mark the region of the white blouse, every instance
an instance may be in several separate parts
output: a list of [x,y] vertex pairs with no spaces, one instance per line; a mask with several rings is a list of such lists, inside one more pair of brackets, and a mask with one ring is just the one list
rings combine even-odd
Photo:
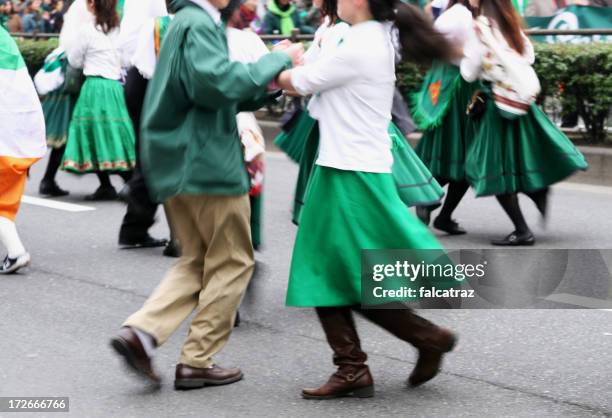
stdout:
[[92,23],[81,26],[79,35],[71,44],[67,50],[67,55],[70,65],[76,68],[83,68],[83,73],[87,76],[97,76],[114,80],[119,80],[121,75],[121,63],[119,50],[116,46],[119,32],[116,28],[106,34]]
[[[472,13],[464,6],[460,4],[456,4],[441,14],[434,24],[435,28],[441,33],[454,45],[463,48],[467,41],[471,38],[474,31],[474,23]],[[452,63],[458,66],[462,59],[457,59]]]
[[393,162],[388,126],[391,120],[391,110],[395,81],[394,51],[390,35],[391,25],[374,21],[367,21],[350,27],[345,33],[342,41],[330,55],[326,53],[314,61],[292,71],[292,84],[301,95],[317,94],[316,114],[312,115],[318,119],[320,131],[320,147],[317,165],[345,170],[384,173],[390,173]]
[[164,0],[125,0],[123,11],[123,17],[121,22],[119,39],[117,45],[121,51],[122,66],[128,69],[131,65],[131,61],[136,51],[139,35],[146,22],[153,18],[168,15],[166,5]]

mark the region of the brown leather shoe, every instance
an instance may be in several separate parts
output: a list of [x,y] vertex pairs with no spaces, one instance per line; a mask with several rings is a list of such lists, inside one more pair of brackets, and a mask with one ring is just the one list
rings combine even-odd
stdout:
[[419,349],[419,356],[415,367],[408,379],[407,383],[413,387],[421,385],[435,377],[439,372],[444,354],[451,351],[455,346],[458,338],[450,331],[446,329],[437,327],[437,332],[435,338],[433,338],[425,345],[424,343]]
[[111,346],[119,355],[123,357],[127,365],[138,374],[157,384],[161,382],[159,375],[155,371],[153,367],[152,360],[147,354],[140,340],[131,327],[122,327],[117,336],[111,339]]
[[181,364],[176,365],[175,382],[175,389],[184,390],[201,388],[205,386],[214,386],[225,385],[237,382],[243,378],[243,374],[239,368],[224,368],[214,365],[208,368],[195,368]]
[[357,367],[348,366],[341,366],[337,372],[333,374],[325,384],[318,388],[308,388],[302,390],[302,397],[306,399],[318,399],[322,400],[350,396],[361,398],[366,398],[374,396],[374,383],[368,367],[364,365]]

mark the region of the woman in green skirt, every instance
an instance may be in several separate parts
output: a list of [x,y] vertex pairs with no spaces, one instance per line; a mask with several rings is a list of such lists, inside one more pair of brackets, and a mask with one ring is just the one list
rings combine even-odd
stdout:
[[[513,223],[515,230],[503,239],[492,241],[494,245],[513,246],[534,244],[535,239],[523,216],[518,202],[517,193],[523,192],[533,200],[542,214],[546,215],[549,186],[587,167],[584,157],[560,130],[535,104],[532,95],[529,103],[518,99],[518,90],[507,88],[511,85],[510,70],[515,74],[521,74],[515,84],[518,89],[533,83],[537,88],[539,84],[531,66],[535,59],[533,47],[521,28],[521,21],[509,0],[473,0],[480,11],[475,26],[477,30],[464,49],[464,58],[461,64],[461,74],[467,80],[481,80],[483,96],[486,100],[484,113],[475,124],[475,137],[467,152],[465,163],[466,178],[478,196],[495,196]],[[503,96],[492,91],[496,83],[509,93]]]
[[119,23],[119,17],[116,9],[117,0],[88,0],[87,5],[89,11],[95,15],[95,22],[83,25],[80,35],[67,51],[68,58],[70,65],[76,68],[82,68],[86,79],[80,93],[69,128],[68,141],[63,161],[63,169],[79,174],[96,172],[101,184],[94,194],[87,197],[88,200],[112,200],[118,196],[110,181],[109,172],[121,175],[124,180],[128,180],[135,165],[135,140],[134,129],[127,110],[123,90],[119,81],[121,73],[120,55],[116,46]]
[[[442,189],[408,143],[399,128],[392,121],[388,128],[388,133],[391,140],[391,150],[393,157],[392,173],[398,191],[403,202],[409,207],[420,205],[434,204],[440,201],[444,193]],[[299,164],[299,172],[294,196],[293,221],[297,226],[304,203],[304,198],[317,156],[319,148],[319,127],[316,119],[310,115],[318,115],[317,106],[319,98],[315,95],[311,100],[308,106],[308,110],[303,110],[290,131],[281,133],[274,142],[291,158]],[[343,42],[344,36],[350,28],[348,24],[340,20],[337,15],[337,0],[315,0],[314,5],[322,10],[324,21],[316,33],[314,42],[306,53],[304,58],[306,64],[311,64],[320,59],[331,56]]]
[[[76,96],[64,91],[64,83],[60,87],[46,94],[42,102],[42,107],[45,119],[47,146],[51,149],[45,173],[39,187],[39,194],[56,197],[68,195],[69,192],[60,188],[55,179],[57,172],[60,167],[64,153],[67,140],[69,125],[76,102]],[[57,55],[51,55],[47,58],[44,68],[40,71],[59,71],[54,66],[60,66],[60,71],[65,74],[67,63],[67,58],[65,52],[62,52]]]
[[[448,184],[448,189],[441,211],[432,224],[437,229],[452,235],[459,235],[467,232],[451,216],[469,188],[464,169],[466,151],[473,137],[473,125],[466,115],[466,110],[477,87],[476,83],[469,83],[462,79],[459,69],[460,58],[450,63],[436,62],[428,73],[419,92],[413,99],[413,115],[417,124],[423,133],[416,149],[418,155],[441,185]],[[442,33],[456,48],[461,49],[473,32],[473,12],[467,0],[451,0],[447,9],[435,22],[435,28]],[[428,226],[431,212],[440,205],[422,205],[417,208],[417,215]]]
[[416,387],[437,375],[444,354],[452,349],[455,343],[454,335],[405,309],[361,309],[361,290],[360,253],[362,249],[408,248],[415,249],[440,249],[440,245],[424,225],[408,212],[398,193],[392,174],[391,140],[388,133],[395,82],[395,57],[391,32],[394,23],[398,29],[404,57],[446,58],[449,51],[443,37],[433,30],[424,15],[410,6],[389,0],[338,0],[338,13],[340,18],[353,26],[345,34],[343,43],[331,54],[306,65],[282,73],[278,79],[282,88],[304,95],[316,94],[317,100],[316,109],[320,134],[320,145],[315,167],[309,183],[294,249],[286,301],[288,306],[315,307],[334,356],[334,363],[339,367],[326,384],[314,389],[303,389],[302,396],[309,399],[325,399],[351,395],[366,397],[373,395],[374,386],[352,317],[352,310],[358,311],[367,318],[418,349],[419,358],[408,382]]

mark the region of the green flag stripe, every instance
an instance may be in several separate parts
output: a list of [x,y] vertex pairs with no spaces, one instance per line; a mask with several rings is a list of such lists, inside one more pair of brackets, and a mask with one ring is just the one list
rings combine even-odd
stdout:
[[15,42],[5,29],[0,27],[0,69],[7,70],[18,70],[25,67],[25,63]]

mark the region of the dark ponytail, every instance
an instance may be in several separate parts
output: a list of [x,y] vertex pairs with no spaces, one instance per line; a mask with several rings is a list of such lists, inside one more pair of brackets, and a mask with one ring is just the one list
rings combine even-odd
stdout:
[[402,50],[402,58],[420,64],[430,64],[436,60],[449,61],[456,57],[457,51],[445,37],[433,27],[433,22],[422,11],[415,7],[399,1],[389,0],[369,0],[370,11],[376,21],[393,21],[399,32],[399,39]]
[[95,17],[96,25],[100,27],[105,34],[107,34],[115,28],[119,27],[120,23],[119,16],[117,10],[117,0],[93,0],[95,13]]
[[323,17],[328,17],[331,23],[332,24],[336,23],[339,19],[337,12],[337,0],[323,0],[321,11]]

